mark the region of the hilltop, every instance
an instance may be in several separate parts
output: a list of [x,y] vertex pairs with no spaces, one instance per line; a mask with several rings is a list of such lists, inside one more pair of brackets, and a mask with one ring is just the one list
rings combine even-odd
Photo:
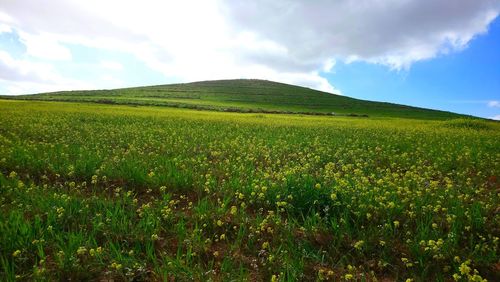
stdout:
[[461,115],[453,113],[382,102],[367,101],[329,93],[298,86],[264,80],[246,79],[239,79],[235,80],[222,80],[128,88],[108,90],[67,91],[8,97],[12,99],[90,102],[114,104],[165,106],[208,110],[240,112],[289,113],[383,117],[396,117],[426,119],[447,119],[461,117]]

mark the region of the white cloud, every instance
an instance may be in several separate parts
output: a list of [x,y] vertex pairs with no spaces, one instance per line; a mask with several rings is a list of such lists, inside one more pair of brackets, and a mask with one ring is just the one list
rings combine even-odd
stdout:
[[8,33],[12,32],[12,31],[11,27],[5,24],[0,23],[0,34],[4,33]]
[[225,13],[236,29],[245,29],[255,32],[288,48],[292,57],[297,58],[301,61],[319,60],[323,61],[332,56],[342,59],[360,60],[387,65],[396,69],[408,67],[414,62],[435,57],[438,54],[464,48],[475,35],[485,32],[489,23],[499,14],[500,2],[496,0],[480,0],[476,1],[464,0],[451,1],[445,0],[423,0],[351,1],[345,0],[333,1],[321,0],[312,2],[296,0],[276,0],[272,1],[260,0],[250,1],[236,0],[225,2]]
[[52,65],[45,63],[34,62],[27,60],[13,58],[10,54],[0,49],[0,83],[4,88],[6,92],[0,93],[0,95],[10,95],[52,91],[86,89],[93,89],[94,85],[74,79],[69,79],[61,76]]
[[[17,0],[4,2],[0,8],[0,22],[17,30],[27,47],[30,56],[47,60],[70,60],[72,55],[67,46],[74,44],[125,52],[132,54],[152,69],[160,72],[169,78],[184,82],[197,80],[231,78],[261,78],[305,86],[331,92],[338,92],[320,73],[332,72],[337,61],[362,61],[386,65],[394,69],[406,68],[415,62],[465,48],[474,37],[487,31],[488,24],[499,14],[500,0],[388,0],[340,1],[258,0],[252,1],[238,0],[228,1],[218,0],[154,1],[112,0],[106,1],[46,0],[36,5],[27,0]],[[119,70],[118,64],[101,63],[101,68]]]
[[110,89],[113,88],[118,88],[123,86],[124,85],[124,81],[113,76],[108,74],[107,74],[100,76],[100,79],[104,85],[106,85],[105,89],[106,88]]
[[56,82],[62,79],[55,71],[53,67],[49,64],[31,62],[33,61],[15,59],[8,53],[0,49],[0,79],[11,81],[23,81],[46,82]]
[[8,95],[31,94],[49,92],[63,91],[68,90],[84,90],[95,89],[95,85],[79,81],[68,80],[64,80],[56,82],[40,82],[26,81],[22,82],[18,81],[4,81],[1,78],[0,81],[5,90],[0,92],[0,95]]
[[111,70],[118,71],[123,70],[123,66],[121,63],[113,61],[109,61],[103,60],[104,61],[100,61],[99,66],[100,64],[100,67]]
[[496,115],[491,117],[489,118],[495,120],[500,120],[500,115]]
[[6,13],[1,10],[0,11],[0,22],[15,22],[15,20],[10,16]]
[[500,109],[500,101],[494,100],[490,101],[486,104],[490,107],[499,107]]
[[52,35],[44,33],[39,34],[35,35],[24,32],[19,33],[22,43],[26,46],[27,54],[33,57],[41,59],[50,60],[72,60],[72,55],[69,49],[60,44],[57,35]]
[[332,72],[333,69],[336,63],[337,62],[333,59],[329,59],[324,63],[323,67],[323,71],[326,72]]

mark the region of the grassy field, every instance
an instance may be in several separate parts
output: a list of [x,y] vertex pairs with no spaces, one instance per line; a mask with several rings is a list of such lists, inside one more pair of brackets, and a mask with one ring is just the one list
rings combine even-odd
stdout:
[[500,196],[498,178],[500,174],[500,123],[469,119],[427,120],[384,118],[362,118],[214,112],[172,108],[74,103],[0,100],[0,278],[7,280],[91,280],[140,281],[144,280],[267,281],[376,281],[482,280],[499,281]]
[[222,80],[218,81],[211,81],[132,88],[111,90],[75,91],[50,93],[12,97],[18,99],[87,102],[110,104],[150,105],[233,112],[267,112],[317,114],[356,115],[367,115],[371,117],[397,117],[427,119],[446,119],[464,117],[457,114],[387,103],[365,101],[318,91],[302,87],[262,80]]

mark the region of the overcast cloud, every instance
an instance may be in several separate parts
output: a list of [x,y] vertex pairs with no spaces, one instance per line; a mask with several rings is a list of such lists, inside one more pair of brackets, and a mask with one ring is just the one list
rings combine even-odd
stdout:
[[[500,0],[379,0],[337,1],[261,0],[247,1],[243,0],[223,1],[210,0],[196,1],[138,1],[116,0],[106,1],[48,0],[42,1],[4,0],[0,6],[0,33],[16,31],[26,48],[23,59],[15,58],[0,47],[0,82],[21,90],[13,91],[42,91],[48,88],[70,88],[73,81],[76,87],[102,87],[76,77],[66,77],[57,70],[58,63],[72,61],[74,57],[71,47],[80,45],[105,50],[114,50],[128,53],[172,81],[188,81],[229,78],[261,78],[306,86],[335,93],[339,92],[321,74],[335,68],[335,61],[362,61],[384,65],[395,70],[406,69],[416,62],[463,49],[476,36],[487,31],[488,26],[499,14]],[[96,65],[96,69],[121,70],[127,68],[127,62],[102,61]],[[19,80],[45,86],[32,89],[19,88]]]

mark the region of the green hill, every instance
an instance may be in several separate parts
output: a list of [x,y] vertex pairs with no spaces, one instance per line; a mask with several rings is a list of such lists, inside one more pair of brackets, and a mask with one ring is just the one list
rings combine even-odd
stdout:
[[140,87],[110,90],[74,91],[68,91],[18,96],[13,99],[49,100],[62,101],[93,102],[115,104],[148,105],[177,107],[210,110],[240,112],[270,112],[289,113],[343,115],[379,117],[397,117],[427,119],[441,119],[456,118],[462,116],[452,113],[413,107],[389,103],[366,101],[319,91],[308,88],[262,80],[237,79],[239,80],[222,80]]

